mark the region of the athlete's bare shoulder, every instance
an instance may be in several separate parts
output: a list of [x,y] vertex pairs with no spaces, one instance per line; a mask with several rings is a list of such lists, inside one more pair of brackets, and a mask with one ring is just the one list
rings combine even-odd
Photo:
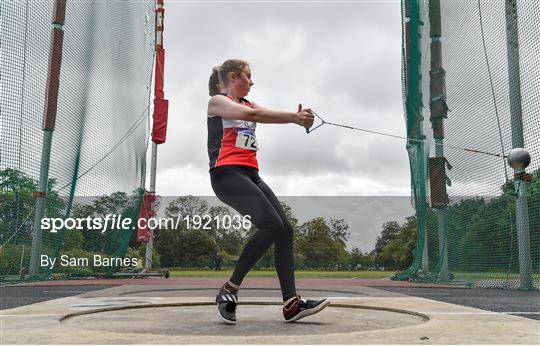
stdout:
[[217,94],[217,95],[212,96],[209,101],[209,104],[214,104],[224,102],[232,101],[230,98],[225,95],[221,94]]
[[211,114],[211,112],[217,110],[215,109],[221,107],[219,106],[227,105],[227,103],[232,101],[228,98],[228,97],[224,95],[219,94],[217,95],[212,96],[208,102],[208,108],[207,113],[208,117],[213,117],[217,115],[215,114]]

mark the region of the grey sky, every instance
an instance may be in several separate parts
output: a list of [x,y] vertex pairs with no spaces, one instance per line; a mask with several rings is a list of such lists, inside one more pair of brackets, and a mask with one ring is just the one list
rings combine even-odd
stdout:
[[[159,147],[157,192],[162,195],[184,195],[213,196],[208,173],[206,107],[209,98],[207,84],[211,68],[229,58],[242,58],[250,61],[254,85],[248,98],[272,109],[295,111],[299,102],[311,108],[329,121],[405,136],[405,129],[401,93],[401,30],[399,1],[317,2],[260,3],[250,2],[183,2],[167,1],[165,20],[165,46],[166,50],[165,93],[170,102],[168,141]],[[258,124],[257,136],[261,149],[258,153],[261,176],[279,196],[410,196],[410,180],[408,159],[404,141],[325,125],[308,136],[303,128],[293,124],[283,125]],[[404,217],[414,214],[408,197],[387,198],[386,209],[362,199],[316,199],[296,198],[284,200],[301,221],[320,216],[346,219],[351,226],[350,247],[358,246],[364,251],[371,251],[383,222],[395,220],[403,223]]]
[[[160,146],[157,191],[160,195],[214,195],[209,182],[206,146],[206,128],[207,82],[212,67],[229,58],[243,58],[250,62],[255,85],[247,98],[273,109],[295,111],[299,102],[315,111],[329,121],[401,136],[406,135],[401,90],[401,22],[399,1],[193,2],[168,1],[166,5],[166,94],[171,103],[167,144]],[[403,140],[325,125],[308,136],[300,126],[258,124],[260,174],[278,196],[410,196],[410,178],[408,157]],[[501,152],[496,115],[485,60],[476,2],[443,2],[443,44],[444,67],[447,71],[447,100],[451,111],[445,123],[445,144],[482,150],[495,153]],[[451,196],[478,195],[492,196],[498,194],[504,181],[503,162],[495,157],[468,153],[447,146],[444,153],[454,168],[447,172],[453,183],[448,189]],[[494,91],[503,127],[504,151],[510,150],[508,80],[504,37],[492,34],[505,32],[503,2],[484,1],[481,6],[485,16],[486,44],[495,86]],[[397,206],[365,204],[363,214],[344,207],[336,209],[325,203],[319,208],[292,208],[307,217],[321,216],[330,210],[349,210],[343,217],[353,224],[351,242],[366,250],[372,247],[383,222],[394,220],[401,222],[414,213],[407,198],[401,197]],[[522,25],[526,45],[522,59],[523,90],[525,119],[532,119],[531,108],[538,96],[534,83],[538,71],[528,48],[538,29],[537,21],[525,20]],[[429,76],[429,27],[425,25],[421,45],[424,77]],[[424,80],[424,127],[428,140],[432,139],[429,118],[429,84]],[[538,140],[526,131],[528,150],[537,151]],[[533,18],[535,11],[530,9],[523,12],[527,18]]]
[[[372,2],[258,2],[182,2],[168,1],[166,5],[165,28],[166,70],[165,93],[170,102],[168,142],[159,147],[157,193],[164,195],[214,195],[209,182],[206,146],[206,107],[208,100],[207,82],[212,67],[229,58],[244,58],[251,63],[254,86],[248,98],[270,108],[294,111],[300,102],[331,121],[401,135],[405,133],[401,94],[400,69],[401,30],[400,25],[400,3],[396,1]],[[307,136],[300,126],[258,124],[257,134],[261,149],[258,155],[261,175],[277,195],[410,195],[410,181],[407,154],[404,141],[349,130],[326,126]]]

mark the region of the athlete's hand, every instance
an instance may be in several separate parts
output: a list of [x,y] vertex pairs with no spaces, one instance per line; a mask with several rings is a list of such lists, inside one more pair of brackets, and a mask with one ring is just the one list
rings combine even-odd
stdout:
[[305,127],[307,131],[313,124],[314,122],[314,116],[311,109],[307,108],[306,109],[302,109],[302,105],[300,103],[298,106],[298,110],[297,115],[294,122],[299,125]]

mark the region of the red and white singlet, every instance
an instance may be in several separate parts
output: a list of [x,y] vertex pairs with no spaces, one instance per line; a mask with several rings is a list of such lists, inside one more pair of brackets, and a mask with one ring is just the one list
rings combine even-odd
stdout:
[[[255,134],[256,123],[247,121],[239,120],[225,119],[219,116],[207,116],[208,138],[208,152],[210,169],[217,167],[231,165],[239,165],[252,167],[258,169],[258,162],[256,157],[256,153],[259,149]],[[247,100],[242,98],[238,101],[243,105],[251,108],[254,106]],[[224,94],[220,94],[225,96],[230,97]]]

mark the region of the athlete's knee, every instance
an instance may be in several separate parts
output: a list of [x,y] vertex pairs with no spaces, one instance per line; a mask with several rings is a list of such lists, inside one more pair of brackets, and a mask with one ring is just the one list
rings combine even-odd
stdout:
[[286,228],[283,222],[280,217],[276,214],[272,213],[266,213],[263,218],[259,221],[260,226],[256,224],[257,227],[267,232],[271,233],[275,236],[281,236],[287,233]]
[[293,228],[288,220],[285,215],[280,215],[281,220],[283,225],[282,234],[283,238],[288,241],[292,241],[294,236],[294,232]]
[[283,243],[290,244],[288,243],[292,244],[293,242],[294,236],[293,238],[294,233],[292,227],[291,227],[286,223],[284,223],[284,225],[280,232],[279,241]]
[[280,217],[279,227],[277,227],[276,231],[276,235],[280,241],[282,241],[288,243],[292,243],[294,238],[294,232],[292,227],[288,221],[281,218]]

